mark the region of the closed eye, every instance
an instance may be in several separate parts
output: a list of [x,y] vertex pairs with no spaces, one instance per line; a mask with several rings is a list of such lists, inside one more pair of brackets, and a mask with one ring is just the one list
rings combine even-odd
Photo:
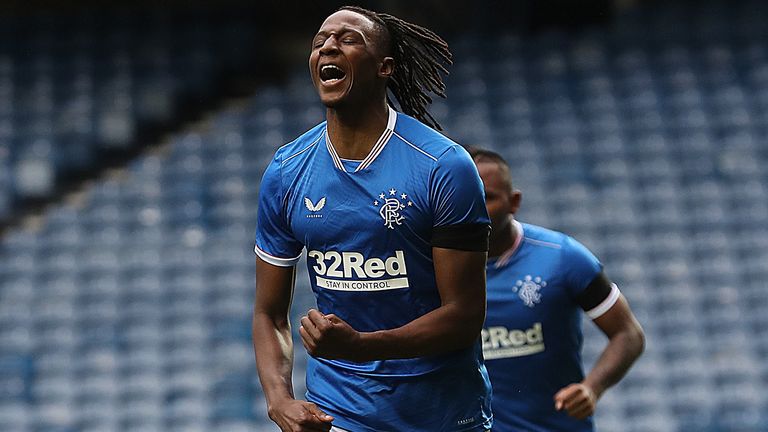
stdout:
[[313,45],[313,48],[320,48],[324,44],[327,39],[326,37],[318,37],[316,38],[315,38],[312,45]]

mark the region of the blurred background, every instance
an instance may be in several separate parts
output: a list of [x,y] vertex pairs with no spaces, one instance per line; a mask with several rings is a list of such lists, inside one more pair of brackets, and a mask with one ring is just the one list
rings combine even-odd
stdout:
[[[324,18],[343,2],[223,1],[3,2],[0,6],[0,432],[273,431],[255,371],[250,335],[254,272],[253,241],[260,176],[276,148],[322,120],[325,113],[312,89],[306,64],[311,39]],[[448,99],[435,101],[432,112],[457,142],[490,147],[507,156],[524,199],[519,219],[570,233],[595,251],[622,289],[647,332],[647,351],[626,378],[601,399],[596,416],[599,431],[710,432],[768,431],[768,155],[768,3],[760,0],[575,1],[533,0],[457,2],[354,1],[434,28],[449,41],[456,60],[448,80]],[[589,368],[605,344],[603,335],[585,320],[584,365]],[[302,262],[293,308],[295,318],[314,304]],[[295,374],[296,394],[304,393],[305,352],[297,338]]]

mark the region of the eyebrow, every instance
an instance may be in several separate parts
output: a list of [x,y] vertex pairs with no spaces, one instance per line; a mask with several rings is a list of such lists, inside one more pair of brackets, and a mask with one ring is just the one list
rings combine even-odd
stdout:
[[321,36],[327,36],[333,33],[342,34],[350,32],[356,33],[360,35],[367,41],[367,38],[363,31],[346,26],[343,26],[337,32],[331,31],[326,31],[322,30],[318,31],[314,37]]

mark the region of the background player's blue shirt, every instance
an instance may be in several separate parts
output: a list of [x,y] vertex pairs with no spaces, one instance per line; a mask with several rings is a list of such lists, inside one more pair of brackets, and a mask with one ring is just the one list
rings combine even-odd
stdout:
[[[364,161],[342,161],[331,146],[324,122],[278,150],[263,177],[259,201],[256,254],[273,265],[294,265],[306,247],[309,278],[321,313],[334,313],[359,331],[367,332],[400,327],[441,306],[434,274],[431,240],[433,228],[466,224],[489,223],[483,197],[482,184],[474,164],[464,149],[416,120],[391,109],[387,128]],[[309,358],[307,378],[308,398],[339,419],[334,425],[353,431],[374,430],[480,430],[490,422],[488,382],[479,341],[474,347],[444,355],[363,363]],[[433,393],[455,394],[448,406],[426,409]],[[407,399],[397,392],[397,385],[384,392],[380,386],[401,382],[411,393]],[[409,386],[416,376],[421,381],[433,380],[432,388]],[[472,381],[461,389],[452,389],[459,378]]]
[[521,431],[592,431],[592,418],[581,421],[555,410],[553,397],[562,387],[581,381],[584,377],[581,361],[582,334],[581,327],[581,308],[575,299],[602,270],[601,264],[589,250],[569,236],[537,226],[515,222],[520,241],[515,248],[497,259],[489,259],[487,267],[487,313],[483,336],[483,350],[493,389],[494,432]]

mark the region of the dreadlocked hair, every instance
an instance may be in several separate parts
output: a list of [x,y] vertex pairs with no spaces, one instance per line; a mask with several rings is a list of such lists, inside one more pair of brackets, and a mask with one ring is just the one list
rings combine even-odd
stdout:
[[441,126],[427,110],[428,105],[433,103],[429,93],[445,98],[445,86],[441,73],[448,75],[448,66],[452,65],[452,55],[446,42],[431,30],[403,20],[385,13],[379,13],[356,6],[344,6],[338,10],[348,10],[363,15],[386,29],[389,34],[390,48],[395,64],[394,70],[386,86],[394,96],[403,112],[438,130],[442,130]]

